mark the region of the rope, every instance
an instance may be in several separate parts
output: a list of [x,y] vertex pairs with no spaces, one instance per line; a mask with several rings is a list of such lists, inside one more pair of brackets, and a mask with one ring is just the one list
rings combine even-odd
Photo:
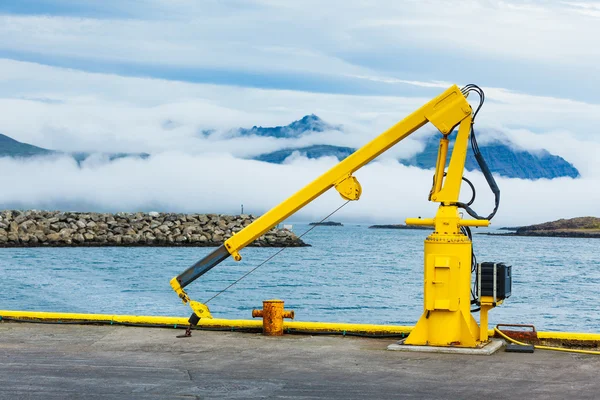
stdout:
[[[204,304],[208,304],[212,300],[220,295],[226,291],[260,267],[268,262],[289,247],[285,246],[258,265],[245,274],[225,288],[217,293],[206,301],[205,300]],[[340,206],[335,210],[329,214],[316,224],[311,227],[306,231],[299,236],[299,239],[306,235],[320,224],[333,215],[342,208],[350,202],[350,199]]]

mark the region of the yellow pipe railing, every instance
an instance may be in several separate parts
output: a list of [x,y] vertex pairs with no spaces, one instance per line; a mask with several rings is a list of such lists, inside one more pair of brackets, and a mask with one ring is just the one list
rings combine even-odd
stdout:
[[[548,350],[574,353],[594,355],[600,355],[600,351],[589,350],[579,349],[575,349],[559,347],[555,347],[542,345],[534,345],[534,349]],[[501,331],[497,327],[493,330],[506,340],[515,344],[522,346],[526,346],[527,344],[516,340],[510,337]],[[583,334],[575,334],[577,337]],[[570,337],[568,338],[572,340],[576,340]],[[539,338],[539,331],[538,336]]]
[[600,334],[592,333],[586,333],[564,332],[542,332],[538,331],[537,335],[539,339],[562,340],[592,341],[600,341]]
[[[162,326],[189,326],[188,318],[182,317],[154,316],[119,315],[107,314],[89,314],[67,313],[19,311],[0,310],[0,318],[9,318],[15,320],[57,322],[63,321],[76,322],[87,322],[153,325]],[[326,332],[339,332],[381,334],[409,334],[412,328],[408,326],[340,323],[319,322],[284,321],[284,330]],[[262,320],[212,319],[200,319],[198,327],[204,328],[262,329]]]
[[[6,319],[27,321],[54,322],[66,321],[70,322],[118,324],[134,324],[179,327],[177,326],[188,327],[189,323],[187,317],[121,315],[111,314],[90,314],[0,310],[0,319]],[[344,323],[291,321],[284,321],[284,331],[328,332],[345,333],[364,333],[376,335],[409,334],[413,328],[412,326]],[[258,320],[226,319],[201,319],[198,327],[203,328],[254,329],[262,329],[262,321]],[[547,332],[537,331],[538,339],[590,341],[600,342],[600,334],[592,333],[560,332]],[[488,331],[490,336],[494,336],[494,328]]]

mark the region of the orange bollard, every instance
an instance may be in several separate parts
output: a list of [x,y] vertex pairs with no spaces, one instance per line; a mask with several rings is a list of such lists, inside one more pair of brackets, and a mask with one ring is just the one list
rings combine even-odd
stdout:
[[280,300],[267,300],[263,302],[263,310],[252,310],[252,317],[263,317],[263,334],[267,336],[283,336],[283,318],[294,318],[294,311],[284,310],[284,301]]

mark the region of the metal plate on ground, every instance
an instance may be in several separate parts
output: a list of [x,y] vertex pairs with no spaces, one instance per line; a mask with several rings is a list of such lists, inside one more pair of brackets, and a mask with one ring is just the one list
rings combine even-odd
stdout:
[[509,343],[506,347],[505,352],[526,353],[534,353],[534,345],[518,345],[513,343]]
[[496,339],[492,339],[486,344],[481,347],[477,348],[450,347],[432,346],[404,345],[405,338],[400,341],[387,347],[388,350],[399,351],[416,352],[439,353],[464,354],[471,355],[490,355],[502,348],[505,344],[503,340]]

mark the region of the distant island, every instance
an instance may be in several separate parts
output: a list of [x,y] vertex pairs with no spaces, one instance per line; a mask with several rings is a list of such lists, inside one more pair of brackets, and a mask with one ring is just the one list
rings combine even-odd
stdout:
[[329,221],[325,221],[327,222],[312,222],[308,225],[316,226],[314,225],[323,226],[343,226],[343,224],[339,222]]
[[415,230],[429,230],[433,229],[431,227],[421,226],[416,226],[401,224],[389,224],[385,225],[375,225],[369,226],[369,229],[396,229]]
[[[600,238],[600,218],[588,216],[568,219],[559,219],[559,220],[515,228],[514,232],[503,234],[496,234],[490,233],[490,235],[517,236],[559,237],[590,238]],[[502,228],[505,230],[514,230],[507,228]]]

